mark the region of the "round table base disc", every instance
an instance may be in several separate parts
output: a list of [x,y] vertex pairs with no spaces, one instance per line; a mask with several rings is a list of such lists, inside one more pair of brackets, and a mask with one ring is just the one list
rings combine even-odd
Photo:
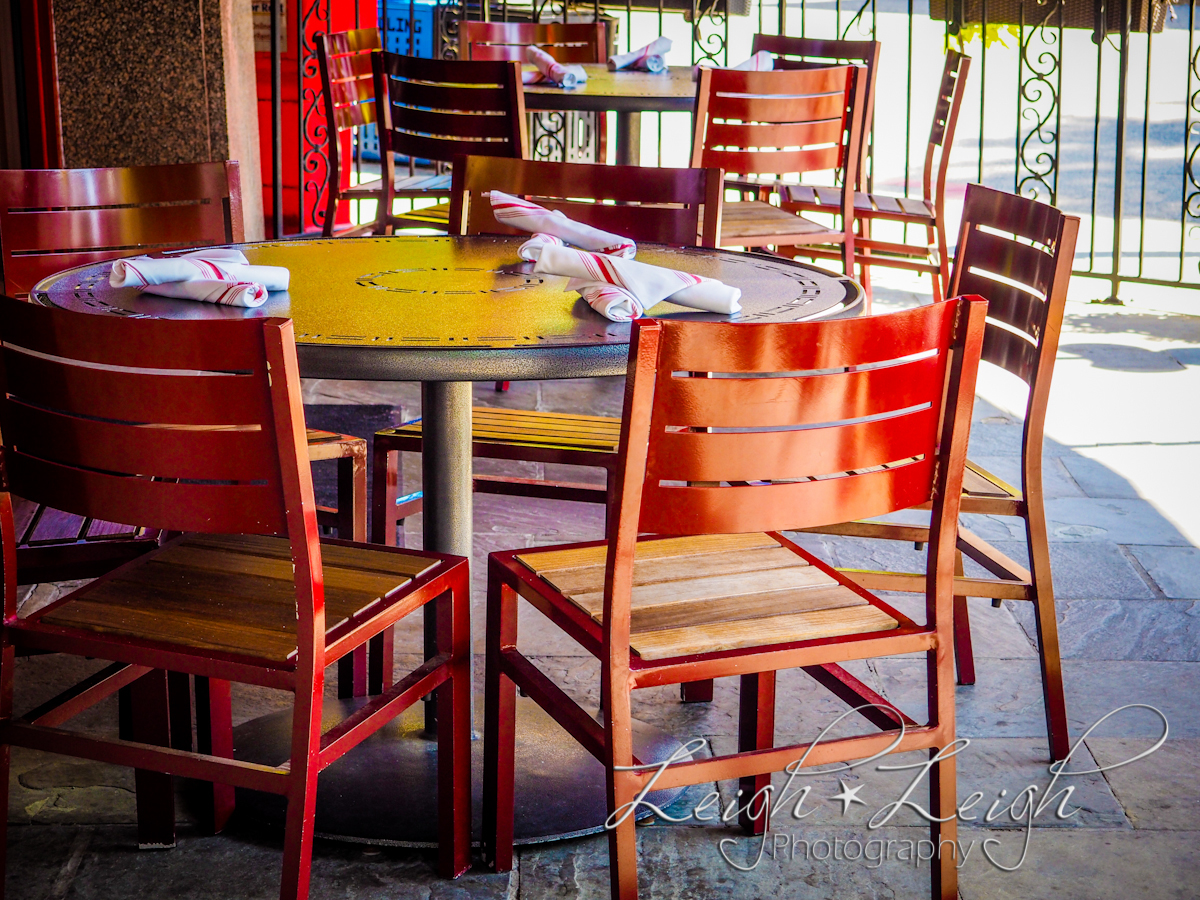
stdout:
[[[391,846],[430,847],[437,846],[437,741],[423,732],[424,707],[420,702],[323,771],[318,780],[316,835],[330,839]],[[517,697],[514,837],[517,845],[566,839],[602,832],[608,814],[603,767],[532,700]],[[286,710],[245,723],[234,730],[237,759],[275,765],[289,756],[291,712]],[[643,762],[661,762],[681,748],[680,742],[646,723],[633,720],[634,751]],[[239,815],[249,814],[276,828],[282,828],[285,804],[281,796],[238,790]],[[478,843],[481,833],[483,754],[482,711],[477,708],[472,751],[472,842]],[[362,706],[366,698],[325,702],[325,728]],[[649,793],[645,800],[662,808],[683,792],[678,788]],[[639,819],[653,813],[641,809]]]

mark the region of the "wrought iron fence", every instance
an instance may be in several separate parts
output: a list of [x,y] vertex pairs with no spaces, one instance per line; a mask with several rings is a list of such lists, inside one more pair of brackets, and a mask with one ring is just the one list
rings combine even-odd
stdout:
[[[1051,203],[1084,219],[1076,273],[1107,280],[1111,298],[1120,296],[1123,283],[1200,288],[1200,50],[1196,37],[1196,2],[1171,6],[1161,0],[780,0],[599,0],[577,4],[551,0],[494,0],[487,8],[477,0],[434,3],[435,54],[456,56],[458,22],[465,18],[526,21],[609,16],[619,50],[636,47],[663,33],[676,39],[671,62],[734,64],[747,56],[755,31],[821,38],[879,39],[883,45],[876,110],[874,189],[908,192],[918,188],[943,49],[952,45],[976,58],[952,157],[952,182],[976,181]],[[642,132],[645,163],[686,165],[687,114],[648,114]],[[410,35],[417,17],[417,0],[379,0],[391,17],[407,15]]]

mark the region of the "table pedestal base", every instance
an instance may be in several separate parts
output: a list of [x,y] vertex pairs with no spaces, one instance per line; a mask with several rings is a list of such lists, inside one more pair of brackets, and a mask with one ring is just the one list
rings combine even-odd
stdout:
[[[316,808],[316,834],[321,837],[352,842],[409,847],[432,847],[437,845],[437,742],[423,731],[424,717],[419,703],[321,773]],[[570,838],[601,832],[608,814],[603,767],[532,701],[517,697],[514,843],[529,844]],[[276,765],[288,756],[291,713],[283,710],[237,727],[234,734],[237,759]],[[634,720],[634,750],[646,762],[666,760],[681,746],[680,742],[650,725]],[[282,828],[285,803],[280,796],[238,790],[238,809]],[[478,843],[481,836],[483,741],[473,741],[473,843]],[[366,699],[325,701],[326,726],[348,715]],[[662,807],[679,796],[681,788],[650,793],[646,800]],[[482,735],[482,713],[478,713],[475,732]]]

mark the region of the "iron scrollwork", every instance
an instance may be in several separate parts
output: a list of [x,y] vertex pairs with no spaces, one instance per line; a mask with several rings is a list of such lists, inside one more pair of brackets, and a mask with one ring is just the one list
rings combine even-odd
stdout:
[[[1015,175],[1016,193],[1052,204],[1056,203],[1060,123],[1062,27],[1062,0],[1048,0],[1049,12],[1036,24],[1030,27],[1021,22],[1018,77],[1017,153]],[[1023,3],[1021,17],[1025,19]]]
[[[1187,113],[1188,127],[1185,136],[1185,174],[1187,182],[1185,188],[1184,215],[1186,219],[1200,219],[1200,172],[1197,167],[1200,150],[1200,105],[1200,46],[1190,48],[1192,54],[1188,64],[1188,109]],[[1190,231],[1195,232],[1196,226],[1192,225]]]
[[299,27],[299,72],[301,167],[301,230],[320,229],[324,224],[326,200],[330,170],[326,148],[328,140],[337,140],[336,132],[331,135],[324,114],[322,93],[315,47],[315,35],[328,33],[330,22],[330,0],[302,0]]

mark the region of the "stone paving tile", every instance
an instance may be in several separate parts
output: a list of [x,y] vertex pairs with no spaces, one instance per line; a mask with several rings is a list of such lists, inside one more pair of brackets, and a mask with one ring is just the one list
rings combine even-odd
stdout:
[[5,880],[6,897],[61,900],[70,888],[72,870],[67,866],[72,860],[77,868],[92,841],[93,829],[57,826],[24,826],[13,824],[7,829],[7,868]]
[[981,840],[994,838],[1002,843],[989,848],[993,859],[1009,868],[1021,863],[1015,871],[1003,871],[982,855],[982,845],[967,860],[960,874],[961,900],[1028,900],[1033,897],[1065,900],[1192,900],[1196,897],[1196,872],[1200,870],[1200,834],[1195,832],[1097,831],[1038,829],[1033,832],[1026,857],[1021,861],[1022,843],[1013,833],[980,831]]
[[[805,774],[802,769],[793,780],[786,772],[773,775],[774,801],[780,805],[772,821],[792,827],[859,827],[865,830],[871,820],[890,826],[925,826],[928,820],[907,805],[883,821],[888,805],[900,800],[914,783],[909,799],[924,809],[929,809],[929,779],[923,768],[928,755],[921,751],[890,755],[845,771],[833,765],[822,767],[820,773]],[[985,826],[994,829],[1024,829],[1028,810],[1023,801],[1013,805],[1023,791],[1036,787],[1035,804],[1045,796],[1053,778],[1048,769],[1047,741],[1034,738],[974,738],[957,756],[957,795],[961,805],[977,792],[982,796],[963,814],[978,821],[971,825],[964,818],[962,828],[984,827],[988,816],[993,820]],[[1060,776],[1051,792],[1052,796],[1064,787],[1074,787],[1063,809],[1064,818],[1056,817],[1059,801],[1048,804],[1033,818],[1037,828],[1131,828],[1130,822],[1102,773]],[[1085,772],[1098,767],[1085,746],[1077,750],[1067,771]],[[864,805],[852,804],[843,815],[841,801],[833,799],[844,787],[862,787],[857,795]],[[735,803],[736,781],[720,782],[723,810]],[[713,749],[718,755],[736,751],[734,738],[713,738]],[[803,825],[793,819],[799,799]],[[808,785],[812,791],[802,799],[800,792]]]
[[1121,544],[1150,544],[1172,546],[1190,546],[1188,539],[1148,501],[1121,499],[1063,498],[1046,502],[1049,533],[1052,541],[1109,541]]
[[1172,599],[1200,599],[1200,549],[1193,547],[1135,546],[1130,547],[1131,552],[1149,573],[1166,596]]
[[[638,828],[639,896],[649,900],[710,900],[716,896],[730,900],[760,900],[767,897],[793,900],[838,900],[927,896],[929,888],[928,866],[892,859],[881,864],[832,858],[836,839],[839,854],[847,841],[862,841],[862,833],[844,829],[820,829],[796,835],[797,839],[827,843],[812,848],[806,860],[804,843],[793,844],[791,833],[781,832],[778,845],[772,837],[757,865],[750,871],[738,871],[721,856],[719,841],[725,837],[734,841],[727,851],[732,860],[746,869],[754,864],[762,840],[749,838],[738,829],[656,825]],[[570,898],[574,900],[602,900],[609,897],[609,873],[607,841],[601,837],[523,850],[520,855],[520,899]],[[917,841],[928,835],[927,829],[888,828],[873,834],[878,840]],[[851,846],[852,856],[863,852],[863,845]]]
[[[208,836],[181,835],[179,843],[173,850],[152,853],[137,850],[135,830],[128,827],[103,827],[92,831],[74,847],[81,857],[74,875],[63,878],[62,861],[53,879],[63,881],[61,893],[30,894],[14,891],[10,897],[69,897],[73,900],[107,900],[116,896],[133,900],[230,900],[266,900],[278,897],[281,866],[281,843],[267,843],[234,827],[230,835]],[[314,848],[311,897],[315,900],[338,897],[359,900],[393,900],[396,896],[456,900],[509,897],[511,876],[472,871],[452,883],[436,876],[433,854],[330,842],[317,840]],[[52,843],[57,858],[69,857],[58,848],[76,838],[68,830],[34,827],[10,830],[10,855],[14,864],[9,884],[19,883],[26,869],[48,881],[53,858],[36,844]]]
[[[1036,658],[1036,649],[1026,632],[1014,617],[1012,610],[1020,604],[1007,602],[998,609],[991,606],[991,601],[983,598],[968,598],[968,611],[971,627],[973,656],[977,659],[1005,659]],[[915,622],[925,623],[924,597],[919,595],[887,593],[881,595],[885,601]],[[918,658],[924,654],[905,654],[905,657]]]
[[1126,765],[1120,765],[1151,749],[1156,742],[1148,739],[1087,738],[1087,746],[1099,765],[1109,768],[1104,774],[1135,829],[1191,831],[1200,827],[1200,739],[1168,740],[1148,756]]
[[[1063,456],[1046,456],[1043,461],[1043,494],[1046,498],[1073,497],[1085,496],[1085,493],[1064,464],[1073,457]],[[978,456],[972,455],[969,460],[1019,489],[1021,485],[1021,460],[1019,456]]]
[[[1056,600],[1060,652],[1064,658],[1108,660],[1200,661],[1200,601],[1146,600],[1060,600]],[[1037,642],[1033,605],[1028,603],[1012,603],[1013,612],[1031,641]]]
[[1140,495],[1136,489],[1125,477],[1099,462],[1082,455],[1071,454],[1060,457],[1062,465],[1087,496],[1097,498],[1139,499]]
[[[1106,541],[1088,542],[1073,542],[1053,541],[1049,544],[1051,564],[1056,600],[1085,599],[1153,599],[1156,595],[1116,543]],[[1023,565],[1028,566],[1027,544],[1023,541],[993,542],[996,549]],[[983,569],[968,561],[970,572],[977,577],[987,577]]]

